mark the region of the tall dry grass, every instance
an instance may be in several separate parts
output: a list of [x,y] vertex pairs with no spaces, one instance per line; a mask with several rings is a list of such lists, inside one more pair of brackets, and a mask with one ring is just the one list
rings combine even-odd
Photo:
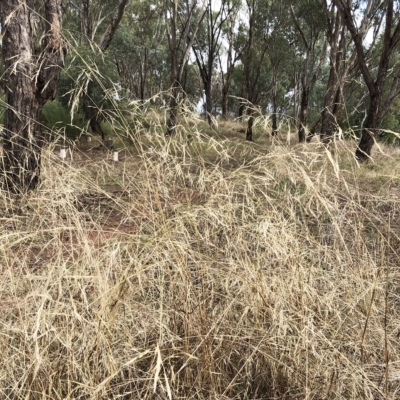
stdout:
[[122,160],[116,164],[103,152],[76,152],[73,161],[60,162],[56,152],[49,150],[43,155],[42,182],[39,190],[20,199],[1,191],[0,263],[1,267],[0,368],[0,399],[395,399],[400,397],[399,302],[399,178],[398,155],[377,155],[375,163],[358,167],[347,144],[341,145],[333,153],[316,145],[300,146],[273,143],[257,146],[206,137],[185,120],[176,137],[165,141],[162,123],[149,134],[135,135],[136,145],[121,152]]

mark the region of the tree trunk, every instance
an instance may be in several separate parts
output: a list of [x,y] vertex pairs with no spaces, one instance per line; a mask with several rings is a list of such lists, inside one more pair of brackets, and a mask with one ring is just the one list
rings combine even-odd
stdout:
[[100,49],[104,52],[109,47],[120,22],[123,16],[128,0],[120,0],[117,10],[111,21],[100,39],[99,44]]
[[229,87],[228,85],[224,85],[222,89],[222,99],[221,103],[222,107],[222,117],[223,119],[227,119],[228,109],[228,99]]
[[277,114],[277,106],[276,95],[274,92],[273,104],[272,123],[272,136],[274,136],[274,137],[278,135],[278,131]]
[[297,100],[298,94],[298,84],[297,75],[295,72],[294,81],[294,86],[293,91],[294,89],[293,100],[293,117],[296,122],[298,115],[298,104]]
[[92,39],[92,27],[91,22],[89,16],[89,0],[82,0],[82,28],[81,26],[83,36],[85,42],[90,42]]
[[364,126],[362,130],[362,135],[358,147],[356,151],[356,158],[360,161],[367,161],[370,157],[372,148],[375,142],[374,135],[379,128],[383,118],[380,111],[381,96],[377,92],[375,95],[371,95],[371,100],[366,118],[364,122]]
[[331,48],[331,54],[330,69],[326,93],[324,101],[324,108],[321,114],[321,138],[323,142],[330,141],[334,134],[336,127],[336,121],[334,112],[335,106],[335,100],[336,100],[339,83],[338,69],[338,65],[335,65],[336,54],[333,54],[333,50]]
[[[83,96],[83,111],[86,118],[88,120],[93,134],[101,136],[103,141],[105,140],[105,133],[101,126],[102,117],[100,114],[91,94],[91,84],[96,84],[92,82],[88,86],[87,92]],[[113,17],[99,41],[99,47],[102,52],[106,51],[110,45],[124,13],[128,0],[120,0],[116,11]],[[92,38],[92,30],[90,21],[89,4],[89,0],[83,0],[82,27],[84,36],[86,37],[86,41],[89,43]]]
[[314,124],[309,131],[308,135],[306,137],[306,142],[311,142],[312,138],[315,136],[318,125],[321,123],[322,117],[320,116],[319,118]]
[[211,80],[209,80],[206,85],[205,87],[206,107],[206,114],[207,122],[211,129],[215,129],[216,128],[212,117],[212,109],[211,84]]
[[[170,42],[170,54],[171,60],[170,69],[171,89],[169,107],[169,118],[167,122],[167,129],[165,135],[170,136],[174,134],[176,130],[176,126],[178,110],[178,99],[179,93],[181,89],[181,82],[179,78],[178,59],[178,51],[176,43],[176,8],[175,11],[173,21],[173,26],[171,38],[169,38]],[[184,71],[182,68],[182,77]]]
[[[398,81],[399,76],[395,74],[390,78],[389,93],[383,96],[383,90],[389,79],[389,61],[391,56],[396,49],[400,41],[400,21],[395,13],[394,0],[386,0],[385,5],[384,12],[381,17],[385,27],[382,36],[382,47],[377,72],[372,75],[372,68],[366,56],[363,44],[363,39],[367,30],[367,24],[363,24],[358,28],[355,22],[356,20],[353,15],[350,3],[343,2],[339,0],[333,0],[351,34],[356,51],[359,68],[369,92],[370,100],[369,108],[362,132],[362,136],[358,147],[356,151],[356,157],[361,161],[367,161],[371,154],[371,150],[374,143],[374,135],[379,128],[385,115],[386,115],[392,102],[399,93]],[[369,12],[369,7],[367,7],[364,17],[364,21],[370,21],[374,14]]]
[[106,135],[101,126],[101,121],[98,110],[91,99],[90,94],[90,84],[89,82],[88,93],[83,95],[83,110],[86,118],[89,122],[92,134],[100,136],[104,142]]
[[3,164],[5,181],[4,185],[7,189],[17,193],[25,192],[37,187],[40,175],[40,161],[42,149],[47,139],[40,130],[40,117],[43,107],[47,101],[55,98],[61,70],[64,64],[65,49],[61,33],[62,16],[61,11],[61,0],[45,0],[45,32],[41,44],[40,55],[36,56],[34,51],[33,32],[31,24],[32,10],[27,4],[26,0],[8,0],[2,2],[0,19],[3,30],[2,52],[5,63],[5,71],[4,78],[6,85],[5,101],[7,105],[4,118],[4,142],[3,146],[4,154]]
[[301,143],[306,141],[306,129],[308,117],[308,111],[309,93],[307,89],[308,88],[303,88],[302,93],[300,106],[299,125],[298,130],[298,134],[299,142]]
[[178,99],[180,90],[180,86],[178,82],[176,81],[175,81],[172,89],[169,106],[169,118],[167,124],[167,130],[165,134],[167,136],[171,136],[175,133],[176,129],[178,110]]
[[243,101],[240,101],[240,103],[238,111],[238,115],[239,119],[243,122],[243,118],[246,105],[247,104]]
[[[171,63],[170,67],[171,89],[171,93],[169,115],[169,119],[167,123],[167,129],[165,135],[168,136],[172,135],[176,129],[176,123],[178,111],[178,97],[182,90],[182,80],[184,71],[200,25],[204,17],[206,10],[204,1],[197,20],[193,22],[196,1],[192,4],[191,8],[187,2],[186,14],[182,20],[179,18],[184,16],[178,12],[178,0],[170,0],[164,2],[164,6],[165,20],[167,28],[167,36],[170,53],[170,59]],[[180,25],[186,27],[180,33]]]
[[334,136],[336,128],[336,119],[333,110],[330,106],[326,106],[323,110],[322,112],[321,127],[321,138],[323,142],[329,142]]
[[220,59],[220,61],[222,82],[222,98],[221,103],[222,117],[223,119],[227,119],[228,111],[228,97],[229,91],[231,84],[233,75],[234,67],[236,60],[237,59],[233,60],[232,56],[229,52],[228,55],[228,66],[226,74],[224,74],[222,70],[223,70],[222,64]]
[[247,112],[249,117],[248,121],[248,125],[246,131],[246,140],[249,141],[253,141],[253,127],[255,118],[254,117],[254,112],[253,108],[249,107]]
[[174,134],[176,130],[176,126],[178,110],[178,98],[181,88],[181,84],[178,78],[178,69],[177,62],[178,64],[177,55],[177,51],[171,51],[171,81],[172,81],[170,97],[169,108],[169,118],[167,122],[167,129],[165,133],[166,136],[170,136]]
[[220,59],[221,74],[222,82],[222,98],[221,102],[222,116],[223,119],[227,119],[228,111],[228,96],[230,88],[232,81],[235,64],[241,52],[237,54],[234,58],[231,53],[232,51],[232,45],[231,43],[228,51],[227,72],[224,74],[222,64]]
[[149,51],[147,47],[144,49],[144,53],[143,62],[141,59],[140,66],[140,83],[139,87],[140,93],[140,99],[142,104],[144,105],[145,101],[145,91],[147,82],[148,66],[148,53]]
[[332,22],[328,26],[327,36],[329,40],[330,50],[330,68],[326,92],[324,100],[324,107],[321,113],[321,137],[322,141],[327,143],[332,140],[337,130],[337,117],[340,107],[339,103],[341,98],[342,88],[351,63],[346,68],[345,64],[346,44],[346,27],[343,23],[340,13],[333,14],[334,8],[331,11],[331,17],[327,19]]

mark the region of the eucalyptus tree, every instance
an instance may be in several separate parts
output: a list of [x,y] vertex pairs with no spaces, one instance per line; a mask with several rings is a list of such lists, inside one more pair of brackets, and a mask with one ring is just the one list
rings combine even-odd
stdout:
[[272,136],[278,135],[278,113],[284,109],[285,97],[290,90],[289,77],[295,55],[295,49],[293,36],[295,32],[292,28],[292,22],[287,3],[272,1],[255,1],[246,0],[248,20],[247,26],[248,36],[241,59],[243,65],[244,85],[246,89],[248,106],[247,108],[248,120],[246,135],[246,140],[252,140],[252,129],[254,121],[255,106],[259,106],[263,110],[271,111],[272,127]]
[[243,51],[241,59],[243,64],[243,72],[246,92],[248,123],[246,131],[246,140],[253,141],[253,128],[255,117],[255,108],[260,101],[264,87],[263,83],[263,79],[268,71],[265,67],[265,62],[267,59],[267,52],[269,45],[267,38],[266,25],[268,7],[270,2],[263,0],[246,0],[248,23],[248,38]]
[[182,81],[188,59],[200,25],[204,17],[206,10],[206,0],[196,1],[198,0],[163,0],[164,12],[166,28],[166,34],[168,42],[170,61],[170,85],[169,118],[167,122],[166,136],[170,136],[175,132],[178,112],[179,97],[182,92]]
[[278,135],[278,108],[283,109],[284,96],[287,94],[288,84],[288,76],[290,68],[291,59],[295,56],[291,43],[291,39],[287,32],[291,23],[290,15],[287,13],[287,9],[284,3],[271,1],[268,11],[268,17],[266,20],[266,40],[268,43],[267,53],[269,62],[270,74],[267,90],[268,103],[272,112],[272,136]]
[[[107,2],[100,0],[82,0],[78,1],[72,0],[66,0],[65,6],[76,12],[80,19],[80,35],[81,40],[91,43],[95,43],[103,52],[107,50],[110,45],[116,31],[123,16],[129,0],[111,0]],[[108,23],[103,23],[105,21]]]
[[[392,0],[378,1],[371,0],[354,2],[350,0],[333,0],[339,11],[351,35],[356,51],[358,64],[369,93],[369,104],[360,142],[356,151],[356,157],[361,161],[367,161],[370,157],[372,148],[375,141],[374,135],[378,132],[384,118],[389,111],[393,101],[399,93],[400,68],[390,68],[391,59],[399,49],[400,35],[400,2]],[[375,36],[381,35],[381,53],[377,63],[368,63],[368,55],[363,42],[363,29],[373,22],[377,28],[373,30]],[[363,16],[360,23],[359,16],[361,12]],[[382,26],[383,33],[379,34]]]
[[[79,3],[74,1],[69,0],[68,5],[71,10],[75,10],[80,19],[80,40],[83,47],[77,47],[75,53],[78,53],[74,59],[78,70],[78,76],[71,77],[78,81],[70,82],[71,89],[69,93],[73,104],[76,104],[75,100],[76,96],[81,97],[82,103],[82,107],[85,117],[89,122],[92,133],[99,135],[104,140],[106,135],[102,127],[101,123],[103,119],[101,108],[98,103],[104,100],[105,94],[101,84],[99,84],[99,67],[105,59],[103,54],[107,53],[120,23],[126,10],[129,0],[112,0],[106,3],[101,0],[83,0]],[[77,41],[72,31],[72,40]],[[70,14],[71,18],[74,18],[74,14]]]
[[[40,175],[40,162],[42,150],[47,141],[46,134],[40,130],[40,120],[41,112],[46,102],[55,98],[61,70],[63,68],[66,49],[61,31],[62,27],[62,15],[61,0],[44,0],[44,7],[37,7],[32,1],[22,0],[5,0],[1,2],[0,19],[2,30],[2,50],[5,67],[4,77],[5,85],[5,102],[7,106],[4,119],[3,144],[3,152],[4,186],[9,190],[20,193],[37,187]],[[41,36],[40,42],[34,39]]]
[[287,57],[291,52],[285,52],[287,41],[278,36],[271,46],[271,50],[268,54],[271,72],[271,80],[269,93],[269,98],[271,110],[272,130],[272,136],[278,136],[278,124],[279,114],[284,108],[284,98],[287,93],[289,80],[288,73],[288,69],[283,64],[287,61]]
[[218,2],[214,0],[207,0],[205,17],[202,26],[197,35],[193,47],[193,51],[203,84],[205,99],[205,112],[208,124],[214,129],[214,124],[212,116],[213,103],[212,98],[212,81],[213,75],[216,65],[217,57],[221,49],[221,40],[224,27],[236,7],[237,3],[230,0],[219,0]]
[[119,76],[121,87],[128,91],[128,96],[138,99],[142,102],[164,89],[165,76],[167,71],[166,61],[168,56],[165,38],[165,25],[163,8],[159,1],[154,1],[138,2],[134,8],[134,12],[126,13],[125,18],[121,22],[118,30],[113,40],[113,47],[112,51]]
[[325,30],[325,14],[320,0],[309,0],[305,1],[290,2],[290,11],[294,25],[298,34],[293,43],[296,47],[299,53],[302,63],[300,74],[301,93],[299,119],[298,124],[298,132],[299,142],[304,142],[306,138],[306,129],[308,121],[308,110],[310,94],[314,87],[320,74],[325,61],[325,57],[327,48],[327,43],[324,36]]
[[[365,85],[359,80],[360,72],[357,59],[357,53],[354,48],[349,31],[345,23],[342,13],[339,12],[335,3],[325,0],[325,9],[327,24],[326,31],[326,35],[329,47],[329,73],[324,100],[323,108],[321,112],[321,137],[323,141],[329,143],[337,131],[340,123],[340,112],[345,104],[352,110],[346,115],[352,119],[353,115],[358,113],[359,108],[364,105],[364,101],[367,94]],[[359,24],[358,32],[364,42],[367,35],[370,30],[379,30],[379,24],[377,24],[365,13]],[[377,38],[375,33],[365,54],[368,63],[375,63],[372,58],[371,49],[373,49]]]
[[237,64],[241,57],[246,41],[246,39],[243,33],[245,31],[241,17],[241,12],[243,4],[243,0],[226,0],[230,11],[222,28],[222,44],[217,54],[221,83],[221,110],[222,118],[226,119],[228,112],[228,96],[233,76],[233,72]]
[[329,74],[322,112],[321,113],[321,137],[323,141],[329,140],[333,137],[338,125],[337,122],[337,116],[342,98],[343,87],[349,68],[346,68],[346,63],[348,38],[347,29],[344,23],[341,14],[337,12],[336,5],[325,0],[325,9],[327,24],[326,35],[329,46]]

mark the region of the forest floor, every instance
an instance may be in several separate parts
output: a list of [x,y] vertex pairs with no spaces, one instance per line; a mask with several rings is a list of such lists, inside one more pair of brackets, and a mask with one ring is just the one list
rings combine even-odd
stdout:
[[256,127],[254,144],[244,142],[244,125],[234,122],[221,122],[217,132],[210,131],[204,123],[185,121],[174,137],[166,139],[162,132],[147,126],[131,139],[114,140],[120,161],[113,162],[113,152],[99,147],[95,141],[72,146],[65,161],[59,159],[59,144],[43,155],[40,189],[19,199],[0,191],[1,330],[0,397],[12,399],[107,399],[111,398],[188,399],[397,399],[400,392],[400,271],[400,149],[383,145],[374,147],[373,160],[360,166],[354,158],[355,140],[339,141],[328,150],[317,142],[297,145],[295,133],[288,130],[274,141],[263,126]]

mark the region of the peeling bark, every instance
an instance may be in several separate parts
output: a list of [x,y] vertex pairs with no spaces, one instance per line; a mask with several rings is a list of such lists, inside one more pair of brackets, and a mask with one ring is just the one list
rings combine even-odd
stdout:
[[45,0],[45,33],[42,39],[39,57],[35,55],[33,40],[33,33],[31,25],[32,9],[26,0],[3,0],[1,6],[0,20],[3,31],[2,49],[5,62],[6,109],[4,120],[4,152],[3,163],[4,177],[3,186],[8,190],[19,193],[36,188],[39,182],[41,152],[47,141],[40,128],[40,117],[43,107],[47,101],[55,98],[61,70],[64,66],[65,48],[61,32],[62,19],[61,0]]

